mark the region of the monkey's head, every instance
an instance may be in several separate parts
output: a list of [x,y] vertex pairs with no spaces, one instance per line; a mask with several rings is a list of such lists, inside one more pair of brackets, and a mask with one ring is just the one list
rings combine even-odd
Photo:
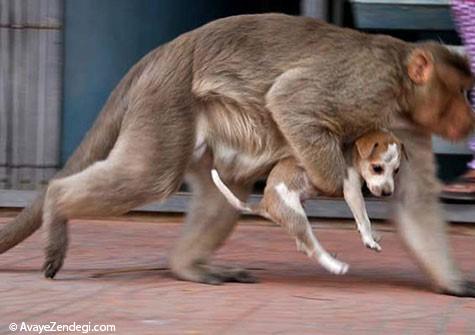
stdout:
[[430,42],[420,44],[410,51],[406,65],[411,88],[409,103],[411,107],[411,119],[418,125],[431,132],[453,141],[461,140],[470,134],[475,125],[475,117],[469,102],[469,93],[474,84],[474,77],[471,71],[467,58],[439,44]]
[[394,179],[399,170],[402,154],[406,156],[404,148],[400,141],[390,132],[381,130],[376,130],[367,133],[358,138],[355,142],[353,153],[353,165],[364,180],[371,193],[376,196],[389,196],[393,194],[395,186]]

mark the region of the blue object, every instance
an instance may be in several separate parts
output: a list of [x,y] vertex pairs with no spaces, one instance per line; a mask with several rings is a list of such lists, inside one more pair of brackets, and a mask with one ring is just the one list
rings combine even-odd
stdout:
[[362,29],[393,29],[416,30],[454,30],[454,25],[450,13],[450,8],[448,4],[443,5],[417,4],[383,3],[359,1],[353,1],[352,5],[355,21],[355,27]]
[[65,0],[65,30],[64,40],[65,44],[64,89],[61,144],[61,162],[64,163],[80,142],[100,111],[110,93],[131,66],[149,51],[185,32],[219,17],[227,15],[227,1],[211,0],[132,0]]

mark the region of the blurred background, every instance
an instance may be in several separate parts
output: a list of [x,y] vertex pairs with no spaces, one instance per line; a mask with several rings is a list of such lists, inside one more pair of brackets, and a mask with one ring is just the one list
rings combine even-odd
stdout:
[[[0,206],[23,206],[32,196],[31,191],[42,187],[66,161],[91,125],[111,91],[130,67],[149,51],[184,32],[218,18],[232,15],[267,12],[278,12],[316,17],[343,26],[353,27],[375,33],[385,33],[410,41],[432,39],[453,45],[460,45],[449,11],[449,1],[437,0],[356,0],[352,1],[304,0],[133,0],[0,0],[0,190]],[[466,162],[471,159],[465,143],[454,145],[435,138],[434,148],[439,164],[439,175],[444,180],[449,180],[464,172]],[[186,205],[186,198],[180,208]]]

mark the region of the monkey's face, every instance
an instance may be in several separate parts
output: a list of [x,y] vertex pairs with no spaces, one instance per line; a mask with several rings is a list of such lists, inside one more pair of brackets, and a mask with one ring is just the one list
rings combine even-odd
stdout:
[[364,180],[368,188],[372,194],[378,197],[383,196],[391,196],[394,192],[395,186],[394,179],[399,170],[400,163],[402,155],[403,147],[401,143],[390,133],[379,131],[375,131],[364,135],[355,142],[355,164],[359,173]]
[[424,54],[414,56],[413,67],[409,67],[409,75],[414,84],[414,96],[412,116],[414,122],[431,132],[450,140],[457,141],[467,137],[475,127],[475,115],[472,110],[469,99],[469,92],[473,88],[474,80],[467,62],[461,56],[445,51],[439,50],[440,54],[436,54],[430,57]]
[[464,77],[452,70],[441,68],[426,85],[416,89],[416,108],[414,112],[414,121],[430,131],[447,139],[455,141],[461,140],[469,135],[473,129],[475,124],[475,118],[469,102],[469,94],[471,87],[471,82],[470,78]]

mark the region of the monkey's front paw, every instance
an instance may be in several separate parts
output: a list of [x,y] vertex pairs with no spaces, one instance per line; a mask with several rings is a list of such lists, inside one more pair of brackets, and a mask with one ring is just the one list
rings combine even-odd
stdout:
[[462,283],[461,287],[460,287],[456,289],[443,289],[442,288],[441,293],[454,296],[461,297],[471,298],[475,298],[475,282],[470,281],[466,281]]
[[475,298],[475,282],[467,281],[465,281],[463,285],[463,291],[461,296],[466,297],[471,297]]

